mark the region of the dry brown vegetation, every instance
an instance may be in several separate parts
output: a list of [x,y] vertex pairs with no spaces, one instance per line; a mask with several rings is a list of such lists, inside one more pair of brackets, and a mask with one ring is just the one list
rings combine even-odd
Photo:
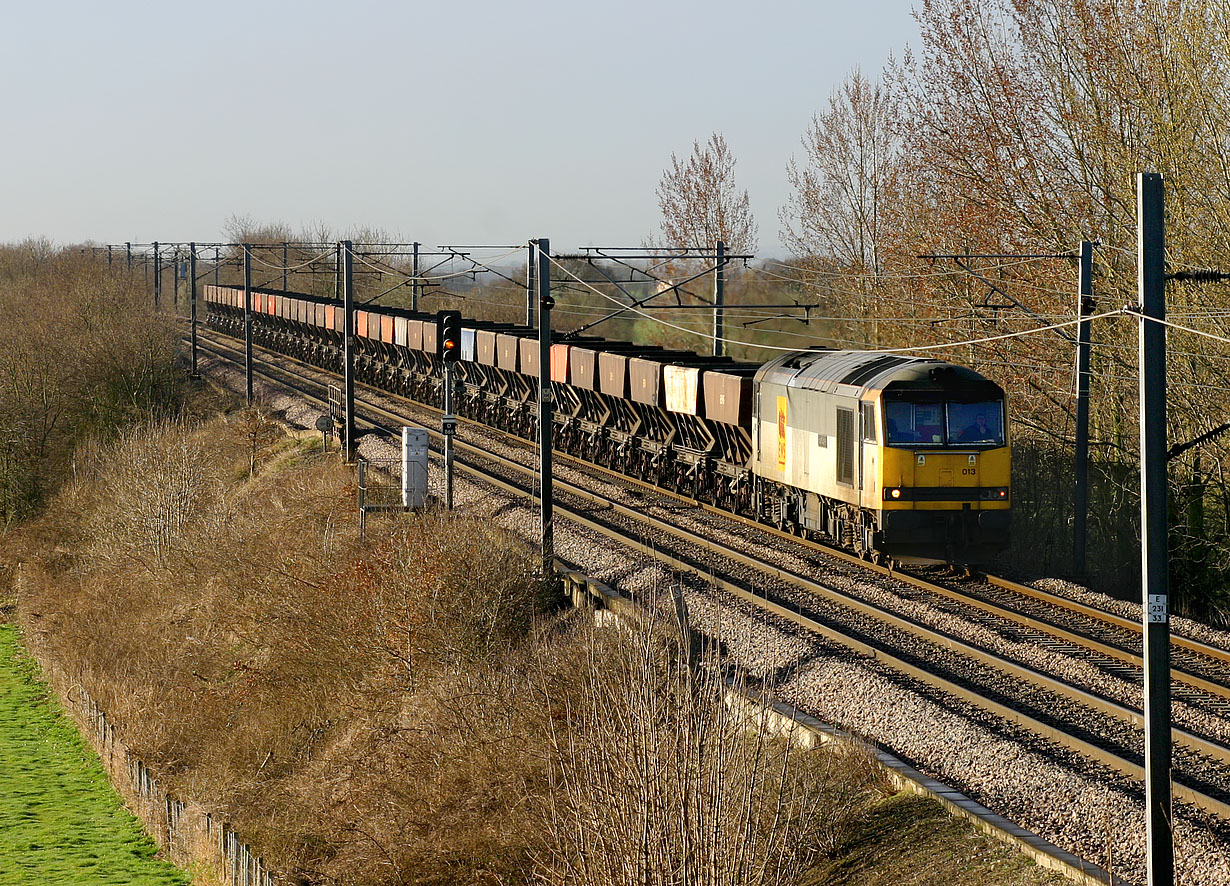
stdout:
[[487,522],[427,514],[382,521],[364,547],[357,541],[351,474],[311,449],[315,442],[283,436],[252,458],[251,429],[261,422],[244,411],[206,424],[156,421],[79,456],[77,476],[44,515],[10,540],[9,554],[24,561],[17,613],[33,650],[92,696],[173,793],[202,802],[230,821],[273,865],[312,883],[757,883],[794,883],[815,857],[840,846],[883,788],[860,755],[805,753],[748,733],[747,724],[723,705],[720,674],[676,665],[661,632],[599,629],[577,617],[549,612],[530,548]]
[[79,252],[30,243],[0,252],[0,298],[6,310],[0,401],[3,450],[5,616],[15,607],[26,641],[65,697],[82,688],[172,794],[210,808],[295,881],[325,884],[544,883],[792,883],[818,858],[844,844],[883,790],[863,754],[805,753],[757,736],[722,704],[722,683],[713,667],[693,672],[674,663],[668,633],[600,630],[579,617],[550,612],[527,547],[485,522],[425,515],[385,522],[365,546],[358,542],[351,475],[254,409],[203,421],[221,402],[215,394],[181,402],[172,322],[152,312],[145,280]]
[[[345,872],[331,877],[348,882],[386,882],[376,871],[442,867],[433,847],[406,837],[445,812],[430,800],[432,777],[463,778],[495,763],[466,734],[466,721],[437,706],[461,699],[461,674],[511,647],[528,632],[538,589],[524,552],[481,524],[459,527],[474,545],[450,545],[431,519],[406,522],[370,551],[359,551],[354,535],[353,498],[344,471],[305,456],[297,443],[285,439],[250,480],[250,422],[242,415],[206,429],[167,423],[134,431],[100,452],[50,515],[31,528],[43,544],[59,543],[62,553],[28,575],[19,610],[34,646],[76,677],[123,730],[132,748],[186,796],[206,798],[289,869]],[[522,841],[514,816],[505,814],[498,829],[477,821],[471,843],[437,850],[502,870]],[[485,705],[499,705],[498,681],[471,675],[473,692],[461,711],[482,718]],[[436,741],[414,740],[424,719]],[[466,819],[464,807],[447,814]]]
[[609,886],[616,884],[796,884],[818,857],[835,852],[849,839],[886,787],[871,755],[860,747],[805,753],[789,741],[750,734],[744,714],[725,705],[726,683],[717,667],[704,666],[691,670],[662,655],[661,634],[648,631],[614,639],[593,636],[575,649],[580,656],[571,668],[576,692],[559,694],[567,715],[549,720],[548,746],[555,764],[550,770],[551,790],[546,799],[548,860],[542,873],[546,883]]
[[0,436],[0,532],[29,515],[71,469],[72,453],[81,440],[107,435],[135,417],[177,409],[180,375],[175,369],[176,333],[169,321],[154,314],[148,289],[140,278],[75,249],[58,250],[43,242],[0,247]]

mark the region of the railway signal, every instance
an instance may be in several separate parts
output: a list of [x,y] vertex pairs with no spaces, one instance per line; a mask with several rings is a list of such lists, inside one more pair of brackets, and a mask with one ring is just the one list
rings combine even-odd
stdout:
[[439,311],[437,318],[437,354],[443,363],[456,363],[460,358],[461,330],[461,315],[459,311]]

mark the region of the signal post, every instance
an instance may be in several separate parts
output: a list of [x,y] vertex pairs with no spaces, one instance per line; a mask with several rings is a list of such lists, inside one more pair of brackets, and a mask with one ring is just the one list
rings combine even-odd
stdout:
[[553,503],[553,470],[552,459],[553,437],[553,391],[551,381],[551,312],[555,301],[550,294],[551,278],[550,265],[551,258],[549,238],[540,238],[535,242],[538,265],[537,283],[539,291],[539,400],[538,405],[540,460],[540,511],[542,574],[545,581],[552,581],[554,574]]
[[443,401],[442,432],[444,439],[443,449],[445,466],[445,506],[447,510],[453,510],[453,440],[456,428],[456,419],[453,413],[453,367],[460,357],[461,327],[461,314],[457,311],[439,311],[437,317],[437,353],[443,368]]

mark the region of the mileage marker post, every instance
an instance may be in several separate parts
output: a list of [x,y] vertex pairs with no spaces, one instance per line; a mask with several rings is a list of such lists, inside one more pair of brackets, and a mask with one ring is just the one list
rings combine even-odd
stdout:
[[1141,532],[1145,745],[1145,783],[1148,886],[1172,886],[1174,879],[1171,779],[1171,715],[1168,601],[1167,481],[1165,352],[1165,300],[1163,176],[1153,172],[1138,174],[1138,264],[1141,467]]

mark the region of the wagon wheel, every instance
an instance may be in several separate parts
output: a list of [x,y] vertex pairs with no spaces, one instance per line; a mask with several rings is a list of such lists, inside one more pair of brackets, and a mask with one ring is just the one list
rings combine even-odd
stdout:
[[786,532],[789,521],[786,514],[786,509],[780,505],[779,507],[775,508],[775,513],[774,526],[780,531]]

